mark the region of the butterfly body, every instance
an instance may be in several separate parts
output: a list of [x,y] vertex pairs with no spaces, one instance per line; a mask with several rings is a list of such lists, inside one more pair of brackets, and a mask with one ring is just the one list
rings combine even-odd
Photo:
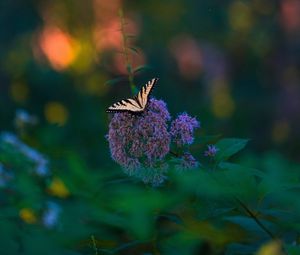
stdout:
[[132,98],[124,99],[115,103],[109,107],[107,108],[106,112],[113,112],[111,113],[118,112],[128,112],[132,114],[139,114],[143,112],[146,108],[149,100],[149,96],[154,86],[158,80],[158,78],[153,78],[153,79],[143,86],[136,96]]

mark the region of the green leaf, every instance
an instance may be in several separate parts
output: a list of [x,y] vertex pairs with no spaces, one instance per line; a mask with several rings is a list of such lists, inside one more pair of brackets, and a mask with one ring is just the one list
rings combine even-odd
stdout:
[[[221,162],[218,166],[218,173],[220,173],[220,182],[224,183],[224,185],[229,185],[234,190],[235,194],[241,197],[251,199],[260,197],[264,191],[261,187],[257,185],[257,179],[264,178],[264,173],[256,169],[252,168],[245,167],[238,164],[231,163],[225,162]],[[221,175],[223,172],[223,176]]]
[[253,168],[245,167],[238,164],[226,162],[222,162],[218,165],[221,169],[225,169],[235,171],[243,171],[248,176],[250,175],[258,177],[263,178],[265,177],[265,173],[257,169]]
[[227,138],[220,140],[216,145],[219,150],[216,155],[216,160],[219,161],[226,160],[241,150],[245,147],[249,140],[247,139]]
[[140,66],[134,69],[134,73],[140,72],[154,69],[150,66],[148,65],[143,65],[141,66]]
[[245,255],[254,254],[258,247],[258,245],[253,245],[255,244],[250,245],[246,244],[232,243],[233,244],[229,244],[227,248],[227,252],[226,255],[228,254],[229,255],[234,254]]
[[165,214],[161,214],[157,217],[169,220],[171,222],[182,225],[183,224],[183,220],[180,218],[181,217],[173,213],[163,213]]
[[127,66],[126,64],[126,69],[129,74],[130,74],[132,70],[132,67],[129,63]]
[[[245,230],[246,230],[249,235],[251,236],[255,235],[258,237],[268,237],[268,235],[255,221],[255,220],[249,217],[247,217],[238,215],[236,216],[232,216],[224,217],[224,219],[229,221],[240,226]],[[274,224],[268,221],[260,219],[260,221],[265,227],[273,232]]]
[[127,79],[124,77],[120,77],[118,78],[112,79],[105,82],[105,85],[114,85],[122,81],[124,81]]
[[300,246],[292,245],[287,245],[286,247],[289,254],[292,255],[299,255],[300,253]]
[[139,52],[136,48],[132,47],[128,47],[131,51],[137,54],[139,54]]

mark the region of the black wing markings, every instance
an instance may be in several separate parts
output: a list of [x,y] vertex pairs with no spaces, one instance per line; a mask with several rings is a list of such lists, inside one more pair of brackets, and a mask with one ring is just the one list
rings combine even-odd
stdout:
[[[115,103],[109,107],[106,111],[107,112],[123,112],[125,111],[133,114],[137,114],[143,112],[145,109],[147,105],[149,100],[148,99],[154,87],[154,86],[158,80],[158,78],[153,78],[152,80],[148,81],[148,83],[143,86],[136,96],[132,98],[124,99]],[[134,107],[136,109],[130,109],[130,107],[126,108],[127,104],[128,104]],[[122,106],[124,107],[120,107],[118,110],[118,106]],[[150,88],[148,87],[151,86]]]

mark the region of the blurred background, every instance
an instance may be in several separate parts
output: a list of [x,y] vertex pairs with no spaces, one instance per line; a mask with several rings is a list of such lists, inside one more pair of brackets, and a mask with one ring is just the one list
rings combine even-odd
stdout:
[[53,154],[55,150],[70,147],[91,158],[99,165],[109,160],[108,148],[104,138],[107,129],[108,117],[104,109],[113,102],[130,95],[130,88],[125,78],[111,85],[106,81],[127,75],[122,53],[123,40],[118,12],[122,7],[126,21],[125,32],[134,36],[128,41],[137,51],[129,51],[134,69],[146,65],[135,73],[135,82],[139,87],[152,77],[159,77],[160,81],[153,95],[166,101],[172,114],[186,110],[199,119],[206,133],[251,138],[251,150],[259,152],[274,148],[279,150],[289,158],[298,159],[300,128],[299,114],[300,110],[299,62],[300,56],[300,4],[298,0],[269,1],[265,0],[243,1],[132,1],[103,0],[75,1],[5,1],[1,2],[0,21],[1,58],[0,85],[1,130],[13,130],[17,109],[23,109],[38,119],[37,126],[30,132],[30,142]]
[[[111,160],[105,135],[108,129],[109,117],[105,110],[109,105],[131,94],[123,51],[124,32],[128,37],[129,59],[134,69],[134,82],[139,87],[154,77],[159,77],[160,81],[153,94],[157,98],[165,100],[172,115],[186,111],[201,122],[202,134],[230,137],[250,138],[251,142],[247,148],[247,153],[255,155],[276,150],[288,159],[299,162],[300,134],[300,0],[251,0],[202,1],[196,0],[136,1],[106,0],[66,1],[56,0],[1,0],[0,8],[0,130],[14,133],[27,144],[55,161],[52,166],[54,173],[67,176],[64,166],[66,157],[74,159],[80,156],[89,168],[104,172],[117,165]],[[57,196],[66,197],[68,193],[60,179],[54,179],[50,185],[62,192]],[[32,211],[25,208],[21,218],[34,222]],[[123,10],[125,23],[122,31],[119,13],[119,9]]]

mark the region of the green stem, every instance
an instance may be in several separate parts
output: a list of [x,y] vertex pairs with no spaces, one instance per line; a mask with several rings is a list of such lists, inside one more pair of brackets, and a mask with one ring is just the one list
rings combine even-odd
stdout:
[[[241,201],[238,197],[234,196],[234,198],[247,213],[258,225],[272,240],[279,240],[279,238],[274,235],[257,217],[256,216],[247,206],[244,202]],[[288,253],[285,249],[283,245],[282,248],[282,252],[286,255],[288,255]],[[213,176],[211,177],[217,182],[219,181]]]
[[128,78],[132,94],[135,94],[137,90],[135,85],[134,82],[134,74],[132,70],[132,65],[131,61],[129,57],[128,44],[128,37],[126,36],[125,27],[125,21],[123,11],[124,10],[120,9],[119,12],[121,28],[121,32],[123,41],[123,48],[125,64],[128,74]]
[[[263,224],[255,215],[239,198],[235,197],[235,199],[248,214],[263,230],[267,233],[272,240],[278,241],[280,239],[277,237],[265,226]],[[288,253],[283,245],[282,246],[282,250],[283,254],[288,255]]]
[[95,253],[95,255],[98,255],[98,250],[96,245],[96,241],[94,235],[91,236],[93,246]]
[[181,157],[180,156],[179,154],[173,151],[169,151],[169,153],[173,156],[177,158]]
[[279,239],[275,237],[271,231],[266,228],[254,214],[239,198],[235,197],[235,199],[248,214],[265,232],[269,235],[271,239],[275,240]]

